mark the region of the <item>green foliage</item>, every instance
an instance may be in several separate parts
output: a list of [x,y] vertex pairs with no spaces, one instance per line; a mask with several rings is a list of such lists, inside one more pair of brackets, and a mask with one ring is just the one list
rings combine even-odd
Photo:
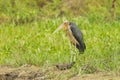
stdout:
[[[14,24],[7,25],[3,24],[0,28],[0,35],[1,33],[0,40],[0,64],[7,64],[19,66],[25,64],[32,64],[41,66],[48,65],[53,65],[59,63],[65,63],[69,62],[70,58],[70,54],[69,41],[64,32],[62,31],[58,33],[53,35],[52,32],[62,23],[62,19],[50,19],[42,21],[31,23],[32,24],[28,24],[17,26],[12,25]],[[120,24],[117,20],[111,23],[109,22],[99,24],[97,23],[90,23],[88,19],[86,18],[74,18],[68,20],[75,22],[80,28],[83,33],[85,41],[87,48],[84,54],[77,54],[77,61],[76,66],[75,64],[76,69],[80,69],[80,66],[84,73],[94,72],[94,70],[99,70],[97,69],[110,71],[111,70],[116,71],[120,71],[120,62],[119,64],[120,57],[119,52],[120,54],[120,36],[119,38],[120,32],[120,27],[119,29]],[[84,68],[84,66],[88,66],[88,69]],[[93,68],[90,66],[94,66]]]
[[[75,17],[79,17],[83,16],[87,17],[92,21],[97,20],[101,20],[102,22],[105,18],[107,20],[111,19],[111,12],[112,0],[99,0],[95,1],[87,0],[70,0],[72,1],[64,0],[1,0],[0,3],[0,22],[7,22],[19,25],[20,24],[28,23],[33,22],[37,20],[39,20],[43,18],[52,18],[67,17],[71,18]],[[117,2],[116,9],[117,19],[119,19],[120,13],[120,6],[119,8],[120,1],[118,0]],[[5,18],[8,17],[6,18],[8,19],[4,19],[3,15],[5,15]],[[90,16],[92,17],[89,17]]]
[[46,66],[53,65],[59,63],[65,63],[69,62],[70,56],[69,41],[64,32],[62,31],[54,35],[52,33],[64,20],[68,20],[72,21],[77,24],[83,33],[85,41],[87,48],[84,54],[77,54],[77,62],[73,69],[72,68],[73,72],[78,73],[81,71],[84,73],[92,73],[98,70],[113,71],[118,71],[120,72],[120,39],[119,35],[120,35],[119,11],[120,7],[118,6],[120,1],[117,2],[117,17],[118,17],[115,21],[111,21],[110,18],[111,13],[110,12],[111,3],[110,0],[99,0],[95,1],[87,0],[75,0],[71,1],[65,0],[1,0],[0,3],[0,64],[2,65],[6,65],[4,64],[19,66],[25,64],[32,64],[40,66]]

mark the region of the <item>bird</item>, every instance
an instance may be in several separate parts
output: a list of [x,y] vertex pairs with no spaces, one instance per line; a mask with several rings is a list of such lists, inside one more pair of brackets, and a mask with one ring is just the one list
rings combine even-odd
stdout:
[[[70,46],[74,45],[75,47],[75,52],[77,48],[79,52],[80,53],[84,53],[84,52],[86,48],[85,42],[84,41],[83,34],[80,30],[78,26],[74,23],[70,21],[66,21],[62,23],[53,33],[54,34],[63,28],[67,35],[69,40],[70,40],[70,44],[73,44],[69,46],[71,47],[69,48],[73,48]],[[76,53],[74,53],[74,60],[71,55],[71,60],[69,61],[74,61],[75,63],[76,59]],[[72,52],[71,53],[72,55]]]

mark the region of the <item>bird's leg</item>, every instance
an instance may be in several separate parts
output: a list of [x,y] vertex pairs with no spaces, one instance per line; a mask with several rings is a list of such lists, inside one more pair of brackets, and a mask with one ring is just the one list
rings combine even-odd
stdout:
[[[77,54],[76,56],[77,50],[75,46],[74,51],[74,55],[73,53],[74,57],[73,55],[74,59],[74,62],[76,62]],[[76,47],[76,44],[75,45]]]
[[[74,57],[73,55],[74,59],[73,59],[75,63],[76,59],[76,54],[75,50],[76,48],[74,46]],[[75,45],[76,47],[76,44]]]
[[73,54],[72,47],[72,43],[70,43],[70,64],[73,60]]

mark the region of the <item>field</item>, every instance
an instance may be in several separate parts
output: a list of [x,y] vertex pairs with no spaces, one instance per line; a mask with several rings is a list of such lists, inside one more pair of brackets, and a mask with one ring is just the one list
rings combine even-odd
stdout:
[[[7,69],[12,69],[14,72],[13,67],[17,67],[14,69],[18,69],[21,66],[25,65],[29,65],[28,70],[32,67],[37,66],[35,70],[30,72],[40,71],[44,72],[48,70],[48,73],[45,74],[50,76],[48,77],[57,80],[63,80],[69,79],[76,80],[76,75],[80,75],[91,74],[90,76],[94,77],[95,72],[100,74],[101,75],[100,71],[101,72],[103,73],[103,78],[105,73],[107,74],[111,73],[107,77],[112,76],[117,80],[120,73],[120,23],[119,14],[115,20],[112,20],[112,18],[110,18],[110,14],[106,10],[106,8],[103,9],[99,8],[98,12],[92,6],[92,10],[90,10],[88,14],[87,14],[83,12],[83,16],[78,15],[79,12],[71,14],[70,14],[66,17],[61,16],[60,18],[59,15],[58,15],[53,18],[54,13],[58,14],[57,9],[55,13],[51,10],[52,14],[48,14],[45,9],[49,7],[50,3],[40,10],[44,9],[43,12],[48,16],[44,16],[38,12],[37,7],[33,7],[32,9],[28,8],[26,8],[24,4],[21,4],[25,9],[21,9],[22,12],[19,11],[12,14],[12,10],[18,11],[17,10],[20,6],[20,4],[17,5],[16,4],[14,9],[9,8],[8,10],[3,10],[1,7],[0,11],[4,11],[0,15],[0,61],[1,69],[0,67],[1,74],[6,72]],[[77,59],[76,63],[71,69],[67,70],[60,71],[55,68],[56,63],[57,64],[62,64],[71,62],[70,61],[70,48],[69,44],[70,44],[69,40],[66,35],[66,33],[62,30],[56,34],[52,34],[57,27],[62,24],[65,20],[68,20],[73,22],[77,24],[82,32],[84,36],[84,38],[86,45],[86,49],[84,53],[85,54],[79,54],[79,52],[77,52]],[[102,9],[106,12],[101,14],[99,13]],[[20,68],[22,72],[27,71],[25,66],[24,70]],[[57,0],[56,5],[60,4],[59,0],[58,2]],[[65,14],[69,14],[69,8],[67,13],[66,11]],[[73,16],[75,14],[79,16],[79,17]],[[54,2],[53,8],[56,7]],[[28,14],[23,11],[27,11],[28,9]],[[109,14],[106,18],[105,14]],[[113,76],[113,74],[117,74],[117,76]],[[10,3],[6,3],[7,6]],[[117,12],[118,15],[120,12],[118,11]],[[37,70],[39,66],[40,70]],[[80,76],[78,79],[82,79]],[[117,11],[119,8],[118,6]],[[90,78],[89,76],[87,79]],[[73,6],[75,6],[74,3]],[[68,17],[71,16],[73,17]],[[108,78],[111,79],[113,78]]]
[[[38,66],[43,67],[43,69],[49,67],[49,66],[53,66],[59,63],[69,63],[70,57],[70,52],[69,41],[65,34],[65,32],[63,31],[53,35],[53,31],[62,23],[62,19],[58,19],[54,20],[50,19],[51,20],[46,20],[38,22],[36,22],[28,24],[15,26],[11,24],[12,25],[7,25],[3,24],[0,29],[1,39],[0,44],[0,64],[5,65],[20,66],[26,64],[30,64]],[[83,33],[85,41],[87,47],[86,50],[84,54],[77,54],[77,61],[73,68],[72,69],[72,73],[80,74],[89,73],[93,73],[99,71],[109,71],[120,72],[120,54],[119,56],[120,50],[120,36],[119,38],[120,32],[120,27],[119,29],[120,24],[118,21],[112,22],[105,22],[100,24],[98,23],[91,23],[85,18],[78,18],[73,19],[70,19],[70,21],[76,22]]]

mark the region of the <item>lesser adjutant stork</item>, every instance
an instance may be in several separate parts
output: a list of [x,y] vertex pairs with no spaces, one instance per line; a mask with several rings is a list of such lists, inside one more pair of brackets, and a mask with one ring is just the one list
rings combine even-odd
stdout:
[[[83,53],[85,51],[86,47],[85,43],[84,42],[83,34],[82,33],[76,24],[72,22],[67,21],[65,22],[58,27],[53,33],[55,33],[62,29],[63,27],[71,43],[72,44],[78,49],[80,53]],[[72,60],[76,61],[76,53],[75,51],[74,56],[71,56],[71,60],[69,61],[74,61]],[[72,50],[72,46],[71,44],[71,48]],[[72,51],[71,54],[73,54]],[[75,50],[76,50],[76,49],[75,48]],[[74,57],[74,58],[73,59],[73,57]]]

